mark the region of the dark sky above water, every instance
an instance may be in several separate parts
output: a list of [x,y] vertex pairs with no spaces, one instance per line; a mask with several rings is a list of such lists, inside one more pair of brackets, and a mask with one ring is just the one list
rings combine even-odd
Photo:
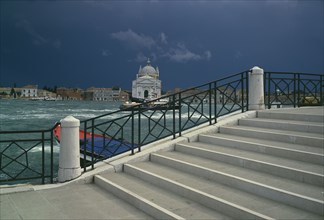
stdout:
[[107,87],[120,86],[125,89],[131,89],[131,82],[136,76],[140,65],[145,66],[148,57],[154,66],[159,68],[164,91],[175,87],[186,88],[218,79],[226,75],[243,71],[258,65],[268,71],[285,71],[323,73],[324,47],[324,6],[322,0],[240,0],[234,1],[226,0],[204,1],[112,1],[106,0],[96,1],[58,0],[54,1],[0,0],[0,41],[0,86],[23,86],[29,84],[37,84],[41,87],[46,86],[61,86],[87,88],[92,86],[99,87]]

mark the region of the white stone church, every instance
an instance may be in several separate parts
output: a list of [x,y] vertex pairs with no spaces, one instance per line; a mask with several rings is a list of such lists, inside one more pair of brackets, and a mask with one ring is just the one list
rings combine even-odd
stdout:
[[161,97],[161,80],[159,80],[159,71],[158,67],[155,68],[151,66],[151,62],[148,58],[146,66],[142,68],[140,65],[140,67],[137,76],[136,74],[136,78],[132,83],[132,96],[133,98],[149,100],[155,99]]

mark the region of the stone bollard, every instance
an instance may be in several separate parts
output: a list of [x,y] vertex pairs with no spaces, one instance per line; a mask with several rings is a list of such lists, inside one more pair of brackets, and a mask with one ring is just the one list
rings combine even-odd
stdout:
[[80,158],[80,144],[79,133],[80,121],[72,116],[68,116],[61,120],[61,131],[60,150],[59,161],[58,182],[65,182],[76,178],[81,175]]
[[249,75],[249,110],[263,110],[265,109],[264,98],[264,70],[256,66],[251,69],[251,71]]

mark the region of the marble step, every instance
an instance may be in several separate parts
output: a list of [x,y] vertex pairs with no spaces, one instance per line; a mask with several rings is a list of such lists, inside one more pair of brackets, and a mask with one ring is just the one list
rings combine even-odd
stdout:
[[[227,213],[231,213],[233,218],[272,218],[274,219],[280,216],[285,216],[288,218],[300,218],[301,215],[304,218],[314,218],[319,219],[320,217],[313,213],[305,211],[271,200],[224,185],[204,178],[200,178],[195,175],[189,174],[186,172],[182,172],[172,167],[161,166],[153,162],[144,162],[140,163],[130,164],[125,165],[125,172],[140,178],[155,185],[173,192],[177,194],[191,199],[197,201],[206,206]],[[191,170],[191,167],[186,168]],[[246,215],[252,215],[249,217]]]
[[301,108],[297,108],[295,109],[291,109],[290,111],[286,109],[269,111],[270,110],[258,111],[257,113],[257,117],[260,118],[269,118],[273,119],[290,120],[302,121],[311,122],[319,122],[324,123],[323,110],[319,110],[318,114],[310,114],[304,111],[305,110]]
[[246,151],[236,149],[232,149],[225,147],[215,145],[205,144],[197,142],[192,142],[194,143],[184,144],[184,143],[176,145],[176,151],[179,151],[197,156],[214,160],[250,169],[271,174],[301,182],[315,185],[320,186],[324,185],[323,166],[287,159]]
[[[146,182],[149,182],[160,188],[165,189],[174,194],[180,196],[187,198],[193,201],[197,201],[198,202],[205,207],[208,207],[218,212],[226,213],[232,218],[236,219],[240,218],[249,219],[272,219],[272,218],[231,202],[230,202],[218,197],[217,195],[213,195],[209,192],[200,190],[190,186],[185,182],[181,183],[174,180],[177,176],[171,176],[174,174],[171,172],[168,174],[172,177],[168,178],[153,173],[137,167],[136,164],[126,164],[124,168],[125,172],[142,179]],[[194,182],[196,178],[187,181]],[[161,167],[157,169],[158,171]]]
[[312,133],[308,133],[292,131],[273,129],[259,128],[255,127],[243,126],[224,126],[219,128],[219,132],[225,134],[235,135],[239,136],[245,137],[257,138],[266,140],[277,141],[294,144],[304,145],[316,147],[323,148],[324,142],[324,138],[322,134]]
[[203,143],[212,144],[234,148],[249,151],[271,155],[285,158],[292,159],[304,162],[317,164],[320,165],[324,165],[324,150],[317,147],[313,147],[305,145],[300,145],[281,142],[262,139],[245,137],[238,137],[234,135],[230,135],[221,133],[213,133],[209,134],[199,134],[199,142]]
[[125,173],[108,173],[110,174],[95,175],[94,180],[95,184],[112,193],[116,196],[122,199],[156,219],[196,219],[200,218],[207,219],[231,219],[231,218],[212,209],[205,207],[194,201],[175,194],[175,193],[169,191],[141,179]]
[[250,119],[240,119],[239,121],[239,125],[246,126],[275,129],[301,132],[310,133],[316,133],[323,134],[324,132],[324,124],[321,122],[298,121],[290,120],[279,119],[257,118],[252,118]]

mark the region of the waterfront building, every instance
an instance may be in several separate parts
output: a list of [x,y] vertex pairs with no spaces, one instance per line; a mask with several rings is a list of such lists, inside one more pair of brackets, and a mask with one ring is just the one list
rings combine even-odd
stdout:
[[128,100],[128,96],[129,97],[127,93],[122,91],[121,88],[99,88],[91,87],[86,90],[84,94],[84,98],[85,100],[100,101],[123,101]]
[[26,85],[28,86],[24,86],[21,90],[21,97],[26,98],[37,97],[38,93],[38,86],[36,85]]
[[158,67],[154,68],[151,64],[150,60],[148,58],[146,66],[142,68],[140,65],[140,67],[137,76],[136,74],[136,78],[132,83],[132,97],[138,99],[144,99],[149,100],[161,97],[161,80],[159,80],[159,71]]
[[119,95],[121,91],[121,89],[120,88],[116,89],[110,88],[95,88],[93,87],[86,90],[92,93],[92,100],[95,101],[115,101],[119,100]]
[[123,90],[120,92],[119,101],[128,101],[130,97],[130,92],[128,92]]
[[42,89],[38,89],[37,93],[38,97],[49,98],[56,98],[57,96],[57,94],[53,92],[51,92],[47,90]]
[[59,87],[61,88],[57,88],[57,95],[61,97],[63,101],[64,100],[83,100],[83,90],[82,90],[78,88],[71,88]]

